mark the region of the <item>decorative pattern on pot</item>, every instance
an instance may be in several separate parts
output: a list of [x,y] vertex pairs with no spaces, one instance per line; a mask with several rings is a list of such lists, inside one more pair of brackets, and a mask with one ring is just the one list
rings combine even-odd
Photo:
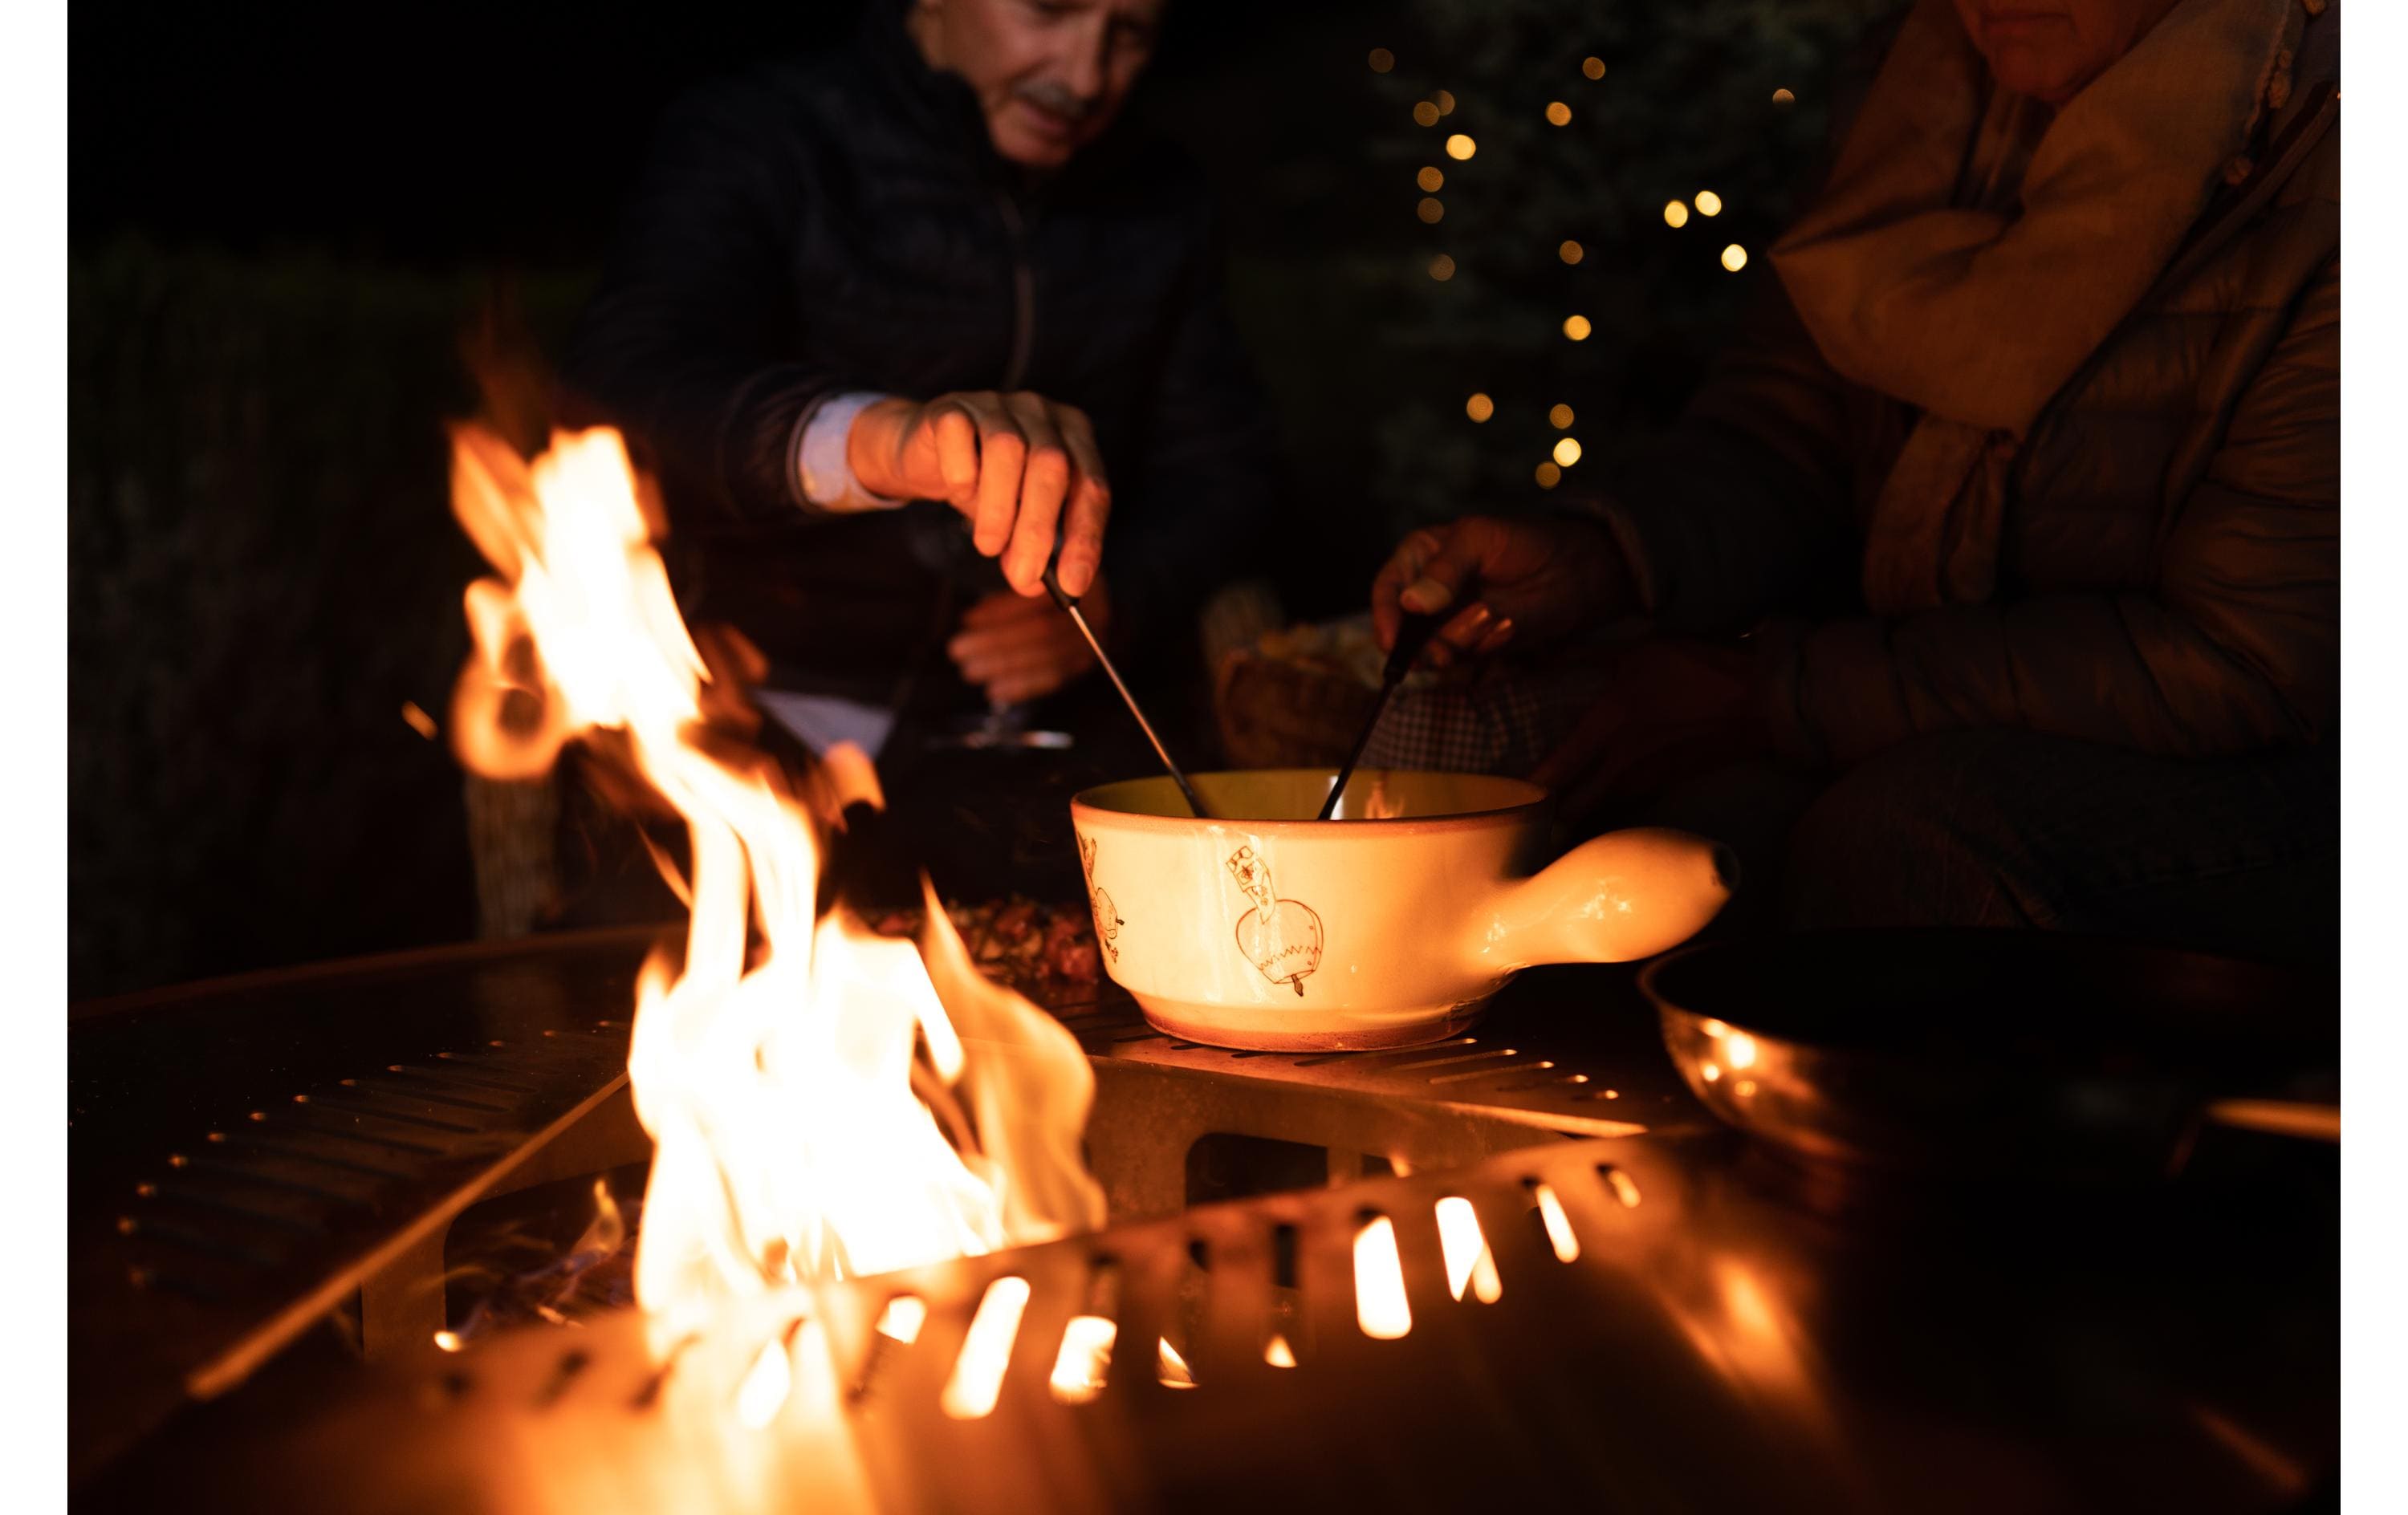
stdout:
[[1098,944],[1113,964],[1119,961],[1117,939],[1121,927],[1126,923],[1117,913],[1110,894],[1096,883],[1095,867],[1097,845],[1095,839],[1083,834],[1076,834],[1085,882],[1088,889]]
[[1278,898],[1268,866],[1250,844],[1233,853],[1226,862],[1239,885],[1255,903],[1238,922],[1235,936],[1239,950],[1273,983],[1286,983],[1300,998],[1305,993],[1302,980],[1316,970],[1323,955],[1324,933],[1319,914],[1299,901]]

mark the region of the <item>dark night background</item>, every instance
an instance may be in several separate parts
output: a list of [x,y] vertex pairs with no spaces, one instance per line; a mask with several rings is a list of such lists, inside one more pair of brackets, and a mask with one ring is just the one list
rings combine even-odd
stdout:
[[[457,596],[480,565],[448,516],[442,422],[476,405],[461,343],[500,297],[539,343],[556,343],[590,286],[617,203],[658,111],[680,92],[761,56],[829,45],[850,30],[856,5],[417,6],[371,12],[281,0],[231,8],[97,0],[74,7],[70,41],[70,993],[77,998],[264,965],[467,937],[476,922],[461,775],[447,749],[404,723],[405,700],[442,718],[465,642]],[[1396,4],[1196,0],[1178,6],[1141,104],[1204,160],[1224,199],[1234,307],[1282,414],[1294,488],[1314,519],[1269,560],[1291,613],[1322,617],[1357,609],[1375,562],[1405,523],[1458,510],[1534,506],[1553,402],[1572,404],[1587,457],[1567,483],[1594,483],[1678,406],[1736,303],[1768,272],[1760,254],[1818,150],[1831,64],[1885,6],[1878,0],[1709,0],[1668,8],[1556,0],[1423,0]],[[1713,186],[1725,214],[1674,233],[1661,207]],[[1442,222],[1417,219],[1421,165],[1447,172]],[[1446,89],[1456,109],[1433,130],[1414,125],[1412,105]],[[1449,163],[1438,142],[1459,130],[1482,144],[1473,162]],[[1496,396],[1497,419],[1473,428],[1463,401],[1475,389]],[[1598,335],[1575,346],[1559,334],[1567,312],[1587,313]],[[1734,240],[1756,256],[1736,276],[1716,256]],[[1560,131],[1541,115],[1553,98],[1574,109]],[[1373,47],[1394,50],[1393,74],[1366,66]],[[1577,267],[1556,255],[1566,236],[1586,249]]]

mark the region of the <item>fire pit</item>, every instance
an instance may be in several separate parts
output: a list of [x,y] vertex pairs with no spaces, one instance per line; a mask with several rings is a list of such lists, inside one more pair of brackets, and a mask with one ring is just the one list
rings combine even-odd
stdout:
[[[1638,996],[1615,969],[1554,969],[1508,989],[1477,1038],[1395,1053],[1245,1055],[1172,1042],[1112,991],[1055,1011],[1087,1049],[1098,1093],[1088,1145],[1116,1224],[1096,1235],[759,1298],[661,1348],[632,1309],[438,1348],[449,1222],[506,1187],[600,1172],[644,1151],[621,1092],[626,1029],[572,1010],[627,994],[650,940],[629,932],[357,965],[87,1008],[75,1026],[73,1453],[86,1508],[255,1508],[295,1502],[331,1509],[769,1508],[1201,1508],[1232,1498],[1711,1508],[1821,1503],[1887,1508],[2286,1508],[2333,1465],[2337,1422],[2337,1180],[2330,1151],[2219,1133],[2178,1184],[2104,1206],[2062,1193],[1984,1191],[1954,1200],[1825,1192],[1722,1133],[1680,1089]],[[1220,1133],[1324,1149],[1337,1185],[1182,1210],[1191,1150]],[[984,1414],[948,1412],[977,1319],[1002,1278],[1027,1283],[1004,1351],[967,1354],[1002,1369]],[[1114,1349],[1091,1398],[1088,1343],[1109,1320]],[[272,1184],[310,1154],[335,1183]]]
[[[456,505],[496,572],[468,593],[478,646],[452,715],[455,748],[494,777],[541,771],[567,740],[589,739],[685,821],[690,854],[661,868],[693,908],[683,933],[625,932],[308,970],[88,1008],[75,1024],[71,1469],[90,1508],[552,1510],[1185,1508],[1248,1501],[1699,1508],[2279,1508],[2332,1466],[2336,1447],[2331,1155],[2239,1146],[2182,1183],[2099,1208],[2065,1193],[1835,1192],[1749,1151],[1679,1086],[1625,975],[1549,969],[1505,986],[1479,1027],[1369,1052],[1309,1044],[1229,1051],[1174,1037],[1111,985],[1032,999],[989,978],[925,882],[916,933],[882,935],[849,896],[882,825],[874,776],[854,753],[795,773],[744,741],[726,679],[678,618],[624,450],[608,432],[564,437],[531,467],[489,437],[461,434]],[[552,1186],[587,1212],[582,1235],[536,1269],[539,1324],[489,1333],[491,1260],[465,1257],[500,1205]],[[1235,1139],[1314,1165],[1201,1206],[1213,1143]],[[628,1215],[597,1175],[645,1173],[631,1293],[578,1295],[579,1269],[623,1254]],[[1256,851],[1235,870],[1256,911],[1285,910]]]

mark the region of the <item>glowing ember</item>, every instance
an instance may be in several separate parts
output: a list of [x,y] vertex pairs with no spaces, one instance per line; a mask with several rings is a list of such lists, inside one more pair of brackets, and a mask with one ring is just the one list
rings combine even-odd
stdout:
[[[693,910],[683,955],[657,954],[639,978],[629,1065],[637,1110],[656,1145],[636,1266],[637,1297],[675,1336],[682,1316],[781,1287],[978,1254],[1101,1224],[1103,1203],[1078,1153],[1094,1080],[1072,1036],[1024,999],[982,979],[932,893],[920,943],[878,937],[845,908],[816,916],[823,836],[848,801],[878,799],[867,759],[839,749],[798,793],[777,764],[709,722],[742,698],[703,655],[681,617],[652,541],[657,530],[616,431],[562,434],[529,465],[494,435],[471,426],[454,432],[453,509],[496,573],[469,586],[465,604],[476,649],[460,679],[449,726],[463,763],[489,778],[525,778],[547,772],[566,742],[597,733],[688,824],[692,877],[678,881]],[[774,1415],[767,1353],[746,1379],[747,1403]],[[998,1331],[1006,1353],[1019,1310]]]

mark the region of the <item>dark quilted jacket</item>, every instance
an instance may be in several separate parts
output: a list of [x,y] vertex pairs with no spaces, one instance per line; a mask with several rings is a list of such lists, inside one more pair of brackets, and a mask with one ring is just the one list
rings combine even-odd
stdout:
[[993,151],[968,86],[927,70],[902,28],[900,5],[878,4],[847,50],[768,69],[687,99],[663,123],[595,296],[563,366],[572,414],[618,422],[660,478],[673,526],[672,557],[690,615],[737,622],[779,664],[781,682],[882,702],[912,673],[964,695],[937,647],[968,600],[1003,583],[942,505],[832,519],[810,515],[797,496],[789,456],[797,422],[822,396],[854,388],[921,397],[960,389],[1032,389],[1091,415],[1115,493],[1105,562],[1123,631],[1136,644],[1176,635],[1203,595],[1238,567],[1272,504],[1270,424],[1221,304],[1200,175],[1170,146],[1126,121],[1044,186],[1032,190]]
[[2014,454],[1997,591],[1988,601],[1879,619],[1850,604],[1868,512],[1914,419],[1903,406],[1834,374],[1770,274],[1756,328],[1720,364],[1663,450],[1621,483],[1607,509],[1658,625],[1684,632],[1734,631],[1772,611],[1756,634],[1771,676],[1770,719],[1781,747],[1799,759],[1845,764],[1914,735],[1975,725],[2012,725],[2186,757],[2323,740],[2337,721],[2339,691],[2340,148],[2336,107],[2323,90],[2338,52],[2338,7],[2311,24],[2285,105],[2262,129],[2252,179],[2219,194],[2156,288],[2052,402],[2022,442],[1997,437]]

